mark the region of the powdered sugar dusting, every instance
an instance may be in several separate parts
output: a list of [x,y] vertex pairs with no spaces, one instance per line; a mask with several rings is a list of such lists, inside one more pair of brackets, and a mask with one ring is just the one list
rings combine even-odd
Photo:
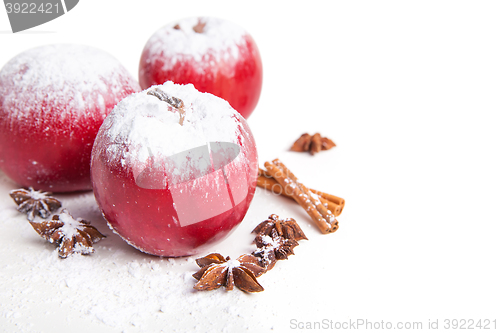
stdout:
[[108,94],[120,95],[125,85],[129,85],[129,89],[137,91],[140,89],[123,66],[113,57],[104,51],[88,46],[72,44],[56,44],[34,48],[20,54],[9,61],[0,72],[0,100],[3,104],[3,108],[11,111],[11,119],[21,119],[35,117],[44,119],[45,105],[52,105],[59,106],[58,118],[62,119],[86,112],[88,104],[96,105],[103,118],[110,112],[106,109],[105,98]]
[[262,235],[261,237],[262,243],[266,245],[266,246],[270,246],[273,249],[279,248],[281,244],[280,243],[281,237],[274,238],[267,235]]
[[[163,59],[170,59],[170,62],[165,62],[164,69],[170,69],[179,61],[185,59],[193,59],[202,65],[201,59],[209,55],[213,56],[215,61],[217,61],[224,57],[231,57],[236,58],[238,55],[238,45],[243,44],[243,37],[248,34],[239,26],[231,22],[211,17],[194,17],[184,19],[165,26],[159,30],[150,38],[145,47],[150,53],[152,60],[159,56]],[[200,22],[205,25],[201,34],[192,29]]]
[[[235,112],[227,102],[211,94],[198,92],[193,85],[178,85],[167,81],[164,85],[155,86],[149,89],[160,89],[167,94],[181,99],[184,103],[185,117],[183,125],[179,125],[179,113],[168,104],[149,94],[145,91],[131,95],[120,102],[104,122],[96,140],[104,140],[107,147],[107,157],[113,160],[121,160],[122,165],[127,164],[132,160],[145,163],[150,156],[162,156],[167,157],[196,147],[205,145],[209,142],[223,142],[238,143],[238,133],[243,130],[238,120],[235,116]],[[130,146],[129,152],[123,154],[123,145]]]
[[236,259],[229,259],[228,261],[222,264],[223,266],[227,267],[230,271],[234,268],[240,267],[241,265],[241,263]]
[[[57,323],[56,331],[65,329],[112,333],[173,332],[259,332],[282,331],[289,327],[289,318],[315,318],[317,307],[296,306],[307,299],[334,299],[339,289],[323,289],[315,286],[331,284],[331,262],[325,263],[324,256],[318,256],[318,251],[333,243],[331,238],[320,234],[304,214],[304,226],[313,241],[298,248],[296,256],[291,256],[287,262],[279,261],[271,271],[257,278],[266,291],[256,294],[247,294],[235,288],[231,291],[220,289],[204,292],[192,289],[198,281],[191,275],[199,270],[194,257],[169,259],[146,255],[130,247],[119,236],[108,231],[92,193],[77,193],[58,196],[73,215],[89,221],[108,236],[94,245],[95,253],[90,256],[75,255],[61,260],[53,246],[38,235],[26,220],[25,216],[19,213],[8,195],[14,184],[0,172],[0,209],[3,213],[0,254],[0,280],[3,286],[0,290],[0,321],[5,332],[52,332]],[[269,192],[261,192],[256,197],[254,209],[250,209],[245,221],[225,242],[209,249],[199,257],[214,251],[235,258],[254,249],[252,229],[265,215],[262,211],[271,211],[291,216],[295,206],[285,201],[269,200]],[[307,283],[312,274],[320,281],[312,286]],[[313,271],[305,268],[315,266]]]
[[318,195],[310,191],[308,193],[314,201],[314,203],[316,206],[322,204]]
[[[0,290],[0,317],[3,324],[9,327],[16,325],[16,332],[50,332],[55,321],[64,327],[73,326],[81,321],[85,324],[85,330],[96,332],[173,332],[177,331],[210,332],[234,331],[247,328],[250,322],[266,331],[276,319],[278,310],[273,308],[270,300],[279,296],[279,273],[274,275],[277,281],[273,283],[273,275],[264,276],[260,279],[271,289],[264,294],[252,297],[238,290],[227,291],[223,289],[207,292],[198,292],[193,289],[196,280],[191,276],[199,269],[193,258],[169,259],[143,255],[124,244],[119,237],[111,234],[105,240],[98,243],[95,254],[91,256],[73,256],[60,260],[53,248],[36,234],[22,216],[12,209],[14,215],[3,221],[3,226],[8,236],[15,235],[22,245],[20,250],[15,251],[9,247],[2,247],[3,258],[0,275],[3,284],[9,286]],[[83,198],[68,201],[73,211],[77,205],[87,212],[97,209],[91,193]],[[243,310],[258,305],[259,314],[250,313]],[[100,230],[104,225],[104,221],[92,218]],[[232,318],[231,322],[220,320],[221,316]],[[65,322],[69,316],[72,323]],[[240,264],[235,259],[233,265]]]
[[62,212],[58,214],[59,218],[60,221],[64,223],[64,225],[59,229],[63,234],[65,237],[70,238],[74,237],[78,235],[78,230],[83,231],[85,226],[81,224],[81,222],[73,218],[67,211],[63,210]]
[[47,199],[49,196],[49,192],[44,192],[40,190],[34,190],[34,189],[30,187],[28,190],[29,191],[29,195],[32,199],[36,200],[40,200]]

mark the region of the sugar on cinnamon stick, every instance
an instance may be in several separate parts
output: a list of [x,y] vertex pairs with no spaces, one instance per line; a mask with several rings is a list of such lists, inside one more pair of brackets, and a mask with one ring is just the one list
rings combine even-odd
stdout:
[[342,198],[323,192],[312,189],[310,189],[311,191],[312,192],[334,203],[343,207],[345,204],[345,200]]
[[281,169],[299,188],[308,198],[312,202],[313,202],[316,207],[323,217],[329,221],[335,218],[330,210],[325,207],[319,199],[317,195],[313,195],[310,190],[306,187],[300,182],[299,182],[297,178],[279,159],[276,159],[272,162]]

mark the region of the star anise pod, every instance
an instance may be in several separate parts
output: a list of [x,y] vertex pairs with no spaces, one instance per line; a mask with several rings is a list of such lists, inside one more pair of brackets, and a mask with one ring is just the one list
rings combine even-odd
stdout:
[[293,218],[279,219],[279,216],[275,214],[271,214],[268,219],[262,222],[254,228],[253,233],[264,235],[271,236],[272,230],[276,230],[278,235],[286,239],[307,240],[307,238],[301,228]]
[[61,202],[58,200],[50,196],[51,194],[50,192],[46,192],[36,191],[31,187],[28,190],[24,189],[11,190],[10,195],[18,206],[17,208],[19,212],[27,213],[27,217],[29,221],[33,221],[37,215],[42,218],[48,218],[50,214],[58,210],[61,206]]
[[95,252],[92,244],[106,237],[99,232],[95,227],[91,226],[89,221],[73,218],[66,210],[62,210],[58,215],[54,215],[51,220],[39,222],[30,222],[37,233],[51,243],[55,243],[58,247],[58,253],[60,258],[66,258],[73,253],[88,254]]
[[311,136],[309,133],[304,133],[295,141],[291,148],[292,151],[301,152],[309,152],[313,155],[318,152],[322,150],[328,150],[336,146],[336,145],[331,139],[321,136],[318,132]]
[[273,268],[277,260],[281,260],[288,259],[288,256],[294,254],[293,249],[300,244],[295,239],[291,238],[287,239],[279,235],[276,229],[271,229],[271,235],[258,234],[254,241],[258,249],[252,253],[256,257],[259,259],[259,264],[267,270],[267,271]]
[[230,257],[224,258],[220,253],[213,253],[196,260],[201,269],[192,276],[198,280],[193,289],[202,290],[212,290],[223,286],[228,290],[232,290],[234,286],[246,292],[259,292],[265,290],[258,282],[256,278],[266,271],[259,265],[257,257],[247,254],[242,255],[235,260],[230,259]]
[[295,141],[291,148],[292,151],[300,152],[309,151],[311,143],[311,135],[307,133],[304,133]]
[[[256,257],[259,261],[259,265],[264,268],[266,272],[272,269],[275,265],[278,259],[276,257],[275,253],[274,248],[273,248],[269,246],[265,246],[260,248],[259,248],[252,253],[252,255]],[[267,237],[269,236],[264,236]]]

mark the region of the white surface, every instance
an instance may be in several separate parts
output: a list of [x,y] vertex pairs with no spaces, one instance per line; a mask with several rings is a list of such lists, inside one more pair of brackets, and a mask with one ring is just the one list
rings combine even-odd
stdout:
[[[52,246],[40,239],[17,211],[7,192],[17,186],[0,173],[0,286],[0,331],[62,332],[70,328],[75,332],[212,331],[301,331],[293,323],[368,321],[373,323],[422,322],[425,331],[430,321],[438,321],[442,330],[446,319],[496,319],[500,327],[500,276],[498,265],[500,221],[498,210],[500,179],[499,143],[500,79],[500,36],[499,3],[494,1],[379,1],[303,2],[233,2],[109,1],[84,0],[65,16],[22,33],[11,34],[4,9],[0,9],[0,66],[25,49],[55,42],[76,42],[101,48],[116,56],[135,77],[143,45],[156,30],[172,20],[192,15],[211,15],[233,20],[251,33],[260,48],[264,67],[264,86],[259,104],[249,121],[258,144],[261,164],[278,156],[306,185],[344,197],[346,202],[338,233],[321,236],[298,205],[259,190],[244,221],[228,240],[212,250],[234,257],[252,250],[250,230],[271,213],[298,219],[308,237],[290,258],[259,279],[266,291],[250,296],[237,290],[194,293],[191,275],[197,268],[192,259],[162,259],[140,254],[108,231],[98,212],[91,193],[61,197],[74,216],[89,219],[110,237],[96,244],[96,254],[59,261]],[[293,141],[304,132],[319,132],[333,139],[339,147],[315,156],[286,152]]]

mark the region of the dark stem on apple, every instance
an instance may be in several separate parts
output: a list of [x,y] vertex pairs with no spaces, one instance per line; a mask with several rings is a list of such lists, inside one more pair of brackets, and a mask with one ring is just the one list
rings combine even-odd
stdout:
[[149,90],[146,94],[154,96],[156,97],[160,100],[165,102],[169,104],[170,106],[178,111],[180,115],[179,123],[182,127],[185,117],[185,115],[184,104],[182,100],[178,98],[173,96],[169,96],[167,93],[162,90],[158,88],[154,88],[156,89]]
[[193,26],[193,30],[197,33],[203,33],[204,31],[205,25],[206,27],[206,22],[202,22],[201,19],[199,19],[197,25]]

